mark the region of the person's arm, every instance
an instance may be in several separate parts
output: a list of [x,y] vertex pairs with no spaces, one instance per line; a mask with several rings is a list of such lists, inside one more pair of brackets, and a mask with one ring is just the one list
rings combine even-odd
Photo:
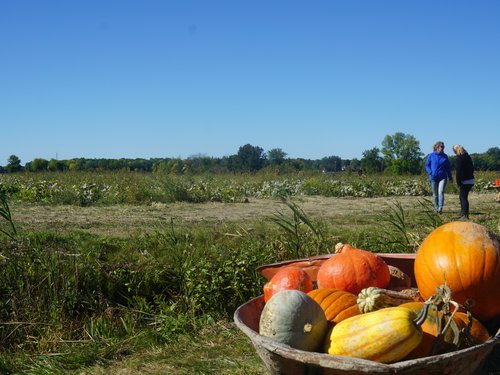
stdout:
[[430,177],[432,174],[431,158],[432,154],[429,154],[427,157],[425,165],[425,167]]

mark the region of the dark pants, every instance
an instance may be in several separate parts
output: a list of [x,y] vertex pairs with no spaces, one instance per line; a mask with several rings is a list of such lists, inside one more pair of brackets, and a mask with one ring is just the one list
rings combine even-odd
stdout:
[[463,184],[460,186],[459,199],[460,197],[461,212],[461,216],[464,216],[468,218],[469,214],[469,207],[468,196],[473,186],[472,184]]

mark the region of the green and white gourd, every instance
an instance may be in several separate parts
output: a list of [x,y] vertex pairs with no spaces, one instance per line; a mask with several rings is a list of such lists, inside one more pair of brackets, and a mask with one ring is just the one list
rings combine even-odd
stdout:
[[298,290],[285,290],[279,292],[271,297],[264,307],[260,318],[259,333],[262,335],[297,349],[308,351],[316,351],[321,346],[328,327],[327,320],[324,312],[318,303],[305,293]]

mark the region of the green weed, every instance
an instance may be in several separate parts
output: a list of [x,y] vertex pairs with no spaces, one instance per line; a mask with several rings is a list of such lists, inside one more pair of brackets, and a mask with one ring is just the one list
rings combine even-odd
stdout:
[[0,217],[4,219],[7,223],[9,229],[4,229],[0,228],[0,233],[2,233],[14,241],[17,235],[17,230],[15,225],[13,221],[9,206],[7,200],[7,196],[4,192],[0,192]]

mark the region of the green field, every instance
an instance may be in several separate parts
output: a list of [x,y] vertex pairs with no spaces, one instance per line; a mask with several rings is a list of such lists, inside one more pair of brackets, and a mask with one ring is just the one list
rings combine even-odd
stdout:
[[[0,292],[2,296],[0,303],[0,374],[108,374],[265,374],[265,369],[249,341],[232,323],[233,312],[239,305],[260,294],[265,281],[255,270],[259,265],[311,255],[330,253],[337,242],[349,243],[358,247],[377,252],[414,252],[431,229],[460,216],[456,185],[448,185],[444,215],[437,216],[432,209],[426,177],[363,176],[318,174],[276,176],[270,175],[171,176],[128,172],[105,173],[0,174],[0,192],[7,198],[14,227],[0,216]],[[500,231],[500,204],[495,201],[496,193],[492,188],[496,174],[483,172],[477,175],[478,182],[471,195],[471,220],[487,227],[497,235]]]

